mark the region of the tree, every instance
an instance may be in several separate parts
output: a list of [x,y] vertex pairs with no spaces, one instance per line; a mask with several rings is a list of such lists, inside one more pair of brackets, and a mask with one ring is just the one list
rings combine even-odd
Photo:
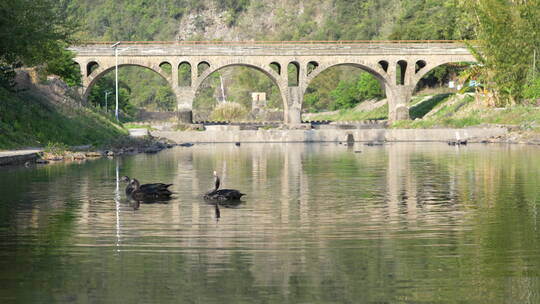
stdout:
[[540,1],[484,0],[477,0],[464,4],[475,18],[478,41],[477,45],[471,45],[471,49],[476,58],[482,65],[482,81],[487,88],[493,91],[494,104],[501,106],[515,104],[522,102],[525,89],[531,76],[531,68],[533,64],[533,57],[540,49],[540,34],[538,30],[540,23]]
[[[18,67],[22,65],[31,66],[47,63],[49,61],[57,58],[59,54],[66,54],[62,52],[67,43],[71,42],[71,35],[76,28],[74,24],[60,5],[58,1],[50,0],[11,0],[0,2],[0,71],[8,71],[14,67]],[[3,78],[9,79],[4,72]]]
[[330,96],[333,96],[334,102],[330,105],[332,110],[347,108],[351,108],[363,101],[370,99],[375,99],[383,97],[383,92],[379,81],[371,75],[367,73],[361,73],[355,81],[341,81],[336,89],[330,92]]
[[47,61],[46,66],[46,71],[48,74],[52,74],[60,76],[69,86],[81,86],[81,77],[80,68],[78,64],[73,61],[74,54],[70,51],[61,48],[57,50],[58,54]]

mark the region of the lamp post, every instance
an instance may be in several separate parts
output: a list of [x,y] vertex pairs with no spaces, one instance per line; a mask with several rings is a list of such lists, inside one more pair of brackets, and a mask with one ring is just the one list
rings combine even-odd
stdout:
[[116,100],[115,115],[117,122],[119,119],[118,115],[119,113],[119,103],[118,84],[118,54],[123,51],[124,51],[130,48],[129,47],[122,50],[118,50],[118,47],[121,42],[119,41],[117,42],[110,47],[113,48],[115,52],[115,94]]
[[111,48],[113,48],[115,52],[115,97],[116,101],[115,114],[116,119],[118,122],[118,95],[119,97],[118,90],[118,46],[120,43],[120,41],[112,45]]
[[108,96],[111,92],[112,94],[112,91],[106,91],[105,94],[105,100],[106,106],[105,104],[106,112],[107,114],[108,112]]

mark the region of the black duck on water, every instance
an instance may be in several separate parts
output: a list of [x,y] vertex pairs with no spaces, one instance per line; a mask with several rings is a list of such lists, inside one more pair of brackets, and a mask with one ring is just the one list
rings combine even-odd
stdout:
[[232,201],[241,199],[241,197],[245,195],[239,191],[234,189],[219,189],[220,184],[220,180],[218,175],[216,171],[214,171],[215,188],[204,195],[204,199],[207,200],[221,202]]

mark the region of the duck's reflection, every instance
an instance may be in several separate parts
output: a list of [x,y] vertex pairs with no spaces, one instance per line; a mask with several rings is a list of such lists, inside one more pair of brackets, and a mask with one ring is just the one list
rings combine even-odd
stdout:
[[221,216],[220,213],[219,204],[216,203],[215,206],[215,214],[216,222],[218,222]]
[[240,200],[232,201],[224,201],[220,202],[213,200],[208,199],[204,199],[205,202],[209,205],[214,206],[214,210],[216,222],[218,222],[221,217],[221,212],[220,207],[227,208],[238,208],[241,204],[245,203],[244,202]]
[[130,199],[128,197],[128,200],[133,208],[133,210],[138,210],[140,207],[141,203],[146,204],[161,204],[165,205],[169,203],[169,202],[172,198],[149,199],[138,200]]

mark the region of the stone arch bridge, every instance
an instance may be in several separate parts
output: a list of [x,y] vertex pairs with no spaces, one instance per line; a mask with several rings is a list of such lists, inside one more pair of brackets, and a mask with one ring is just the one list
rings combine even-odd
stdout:
[[[474,58],[464,44],[451,41],[367,41],[333,42],[199,42],[176,41],[174,42],[121,42],[119,45],[118,66],[132,65],[144,67],[153,70],[167,80],[176,96],[179,119],[186,123],[191,123],[193,100],[200,85],[211,73],[230,66],[245,66],[254,68],[266,74],[278,87],[284,104],[285,123],[296,124],[301,122],[301,112],[304,94],[311,81],[322,72],[331,67],[343,65],[355,66],[374,75],[381,83],[388,99],[390,120],[409,119],[408,106],[413,92],[419,80],[432,69],[441,65],[454,62],[475,62]],[[115,53],[111,43],[100,42],[73,46],[68,48],[76,54],[74,59],[81,68],[84,98],[86,98],[95,82],[106,73],[116,68]],[[184,64],[189,72],[188,81],[179,79],[178,68]],[[292,64],[296,80],[291,82],[288,69]],[[164,69],[165,64],[171,69]]]

